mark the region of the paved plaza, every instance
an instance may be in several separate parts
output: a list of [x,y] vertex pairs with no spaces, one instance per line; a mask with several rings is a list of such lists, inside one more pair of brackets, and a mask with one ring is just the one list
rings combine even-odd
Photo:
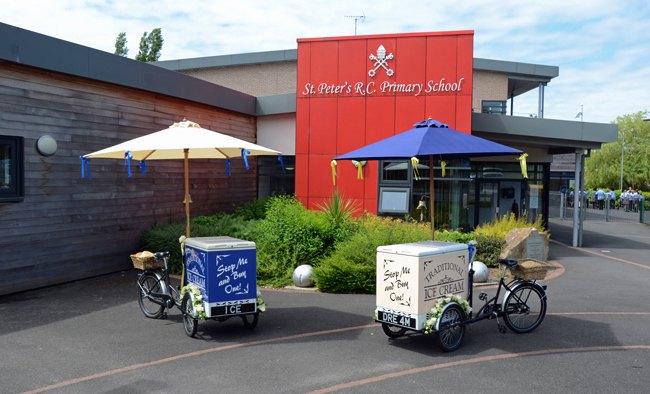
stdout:
[[558,277],[547,281],[549,306],[546,319],[537,330],[529,334],[499,333],[495,321],[483,321],[468,327],[461,349],[452,353],[441,353],[430,336],[416,334],[390,341],[371,317],[376,303],[374,295],[331,295],[311,291],[262,289],[269,308],[253,331],[244,328],[241,319],[200,322],[197,338],[190,339],[184,334],[179,312],[174,308],[166,320],[145,319],[138,307],[135,283],[137,271],[127,271],[38,290],[0,297],[0,393],[41,392],[68,393],[171,393],[182,392],[267,393],[352,392],[356,393],[433,392],[525,392],[646,393],[650,384],[650,227],[634,222],[585,221],[584,248],[571,248],[571,221],[551,220],[552,237],[549,259],[562,265],[566,271]]

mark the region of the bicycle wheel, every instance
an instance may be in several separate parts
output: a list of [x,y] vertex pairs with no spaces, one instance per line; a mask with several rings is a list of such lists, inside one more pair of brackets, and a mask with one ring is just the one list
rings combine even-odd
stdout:
[[450,304],[443,312],[439,318],[440,319],[439,328],[437,334],[437,339],[439,347],[445,352],[449,352],[457,350],[460,346],[464,337],[465,327],[463,324],[456,324],[463,322],[466,318],[464,310],[457,304]]
[[251,314],[241,315],[242,320],[245,327],[251,330],[255,328],[258,322],[258,319],[259,313],[253,313],[255,314]]
[[538,287],[529,283],[524,283],[519,286],[507,296],[504,302],[504,322],[509,329],[516,333],[527,333],[532,331],[540,325],[545,316],[547,305],[545,293]]
[[186,334],[190,337],[194,337],[197,331],[198,325],[198,320],[193,317],[195,312],[194,307],[193,301],[189,293],[186,293],[183,297],[181,305],[182,314],[184,329]]
[[163,305],[153,302],[149,295],[151,293],[162,293],[162,288],[157,276],[151,272],[144,272],[139,278],[137,282],[138,286],[138,302],[141,310],[146,317],[151,318],[159,318],[162,314],[164,309]]
[[382,328],[385,334],[390,338],[397,338],[403,336],[407,329],[405,328],[392,325],[386,323],[382,323]]

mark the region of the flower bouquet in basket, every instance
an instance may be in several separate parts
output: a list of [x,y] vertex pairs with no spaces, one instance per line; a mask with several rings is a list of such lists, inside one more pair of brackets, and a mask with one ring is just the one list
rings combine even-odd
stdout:
[[138,253],[130,255],[134,268],[142,270],[146,270],[157,269],[162,267],[162,263],[157,260],[152,252],[148,251],[143,251]]

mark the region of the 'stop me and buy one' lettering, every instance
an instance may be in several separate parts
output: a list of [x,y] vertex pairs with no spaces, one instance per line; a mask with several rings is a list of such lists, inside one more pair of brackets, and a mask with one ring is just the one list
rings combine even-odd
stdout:
[[304,88],[301,93],[302,96],[345,94],[367,96],[375,94],[406,93],[411,93],[415,96],[432,93],[447,92],[460,92],[465,78],[463,77],[454,82],[451,82],[442,77],[439,81],[430,80],[425,83],[401,83],[386,81],[379,83],[372,81],[366,83],[362,82],[350,83],[347,81],[341,84],[332,84],[323,82],[318,84],[309,82],[305,84]]

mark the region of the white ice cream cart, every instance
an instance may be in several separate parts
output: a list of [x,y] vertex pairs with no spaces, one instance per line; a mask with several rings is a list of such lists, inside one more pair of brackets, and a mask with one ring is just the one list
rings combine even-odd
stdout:
[[469,251],[467,244],[430,241],[383,246],[377,247],[376,301],[377,299],[376,320],[381,323],[385,333],[391,337],[401,336],[406,330],[423,330],[427,316],[439,298],[452,294],[463,299],[467,299],[469,287],[468,281]]

